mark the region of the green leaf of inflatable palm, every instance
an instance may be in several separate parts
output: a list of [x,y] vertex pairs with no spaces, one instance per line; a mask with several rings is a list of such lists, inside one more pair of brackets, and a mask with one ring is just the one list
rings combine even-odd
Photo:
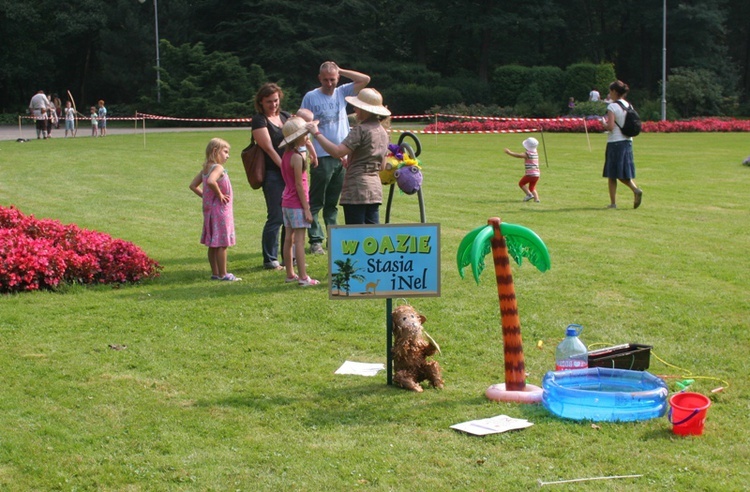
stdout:
[[501,232],[505,238],[509,254],[520,266],[524,257],[528,258],[530,263],[543,273],[551,267],[551,261],[547,247],[538,235],[528,228],[513,224],[501,223]]
[[[513,257],[517,264],[521,266],[523,257],[528,258],[530,263],[538,269],[543,272],[549,269],[551,264],[549,253],[546,246],[536,233],[525,227],[507,223],[501,223],[501,231],[506,241],[509,255]],[[457,255],[457,264],[460,276],[464,279],[464,269],[471,264],[473,276],[478,285],[479,278],[485,267],[484,257],[491,252],[491,239],[494,233],[491,225],[478,227],[467,234],[460,243]]]
[[467,234],[460,243],[457,254],[457,265],[461,279],[464,279],[464,269],[471,264],[471,248],[477,236],[483,229],[487,229],[490,226],[480,226]]

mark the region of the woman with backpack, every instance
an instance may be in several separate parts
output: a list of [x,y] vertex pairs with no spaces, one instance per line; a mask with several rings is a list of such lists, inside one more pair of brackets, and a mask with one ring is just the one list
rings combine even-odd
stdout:
[[603,124],[608,136],[603,173],[603,177],[608,179],[610,202],[609,208],[616,208],[616,193],[618,180],[630,188],[634,194],[634,208],[638,208],[641,204],[643,192],[636,184],[634,180],[636,174],[633,156],[632,143],[632,137],[623,132],[623,127],[626,123],[627,110],[632,106],[624,98],[629,91],[628,85],[618,80],[609,85],[609,96],[610,102],[607,107],[607,113],[603,120]]

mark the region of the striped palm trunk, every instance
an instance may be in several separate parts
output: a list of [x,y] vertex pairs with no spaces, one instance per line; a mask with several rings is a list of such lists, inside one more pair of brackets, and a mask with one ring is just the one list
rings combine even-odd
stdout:
[[505,239],[500,230],[501,220],[498,218],[490,218],[487,223],[493,227],[494,234],[491,240],[491,248],[495,271],[500,309],[503,340],[505,373],[505,388],[510,391],[523,391],[526,385],[525,365],[522,344],[521,330],[513,279],[510,264],[510,259]]

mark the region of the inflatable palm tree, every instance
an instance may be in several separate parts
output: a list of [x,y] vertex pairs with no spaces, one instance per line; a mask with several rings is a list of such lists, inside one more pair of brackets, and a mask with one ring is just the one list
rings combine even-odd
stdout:
[[[546,246],[536,233],[525,227],[501,222],[500,218],[490,218],[487,225],[475,229],[465,236],[459,246],[457,257],[457,264],[460,276],[464,278],[464,268],[470,265],[475,281],[479,284],[479,277],[485,267],[483,258],[492,251],[500,307],[504,352],[505,374],[505,384],[502,391],[515,392],[527,392],[525,369],[520,323],[510,262],[511,255],[520,266],[524,257],[528,258],[529,262],[542,272],[550,269],[550,257]],[[493,398],[490,394],[491,386],[487,396],[494,399],[504,399],[523,402],[525,398],[516,395],[509,398]]]

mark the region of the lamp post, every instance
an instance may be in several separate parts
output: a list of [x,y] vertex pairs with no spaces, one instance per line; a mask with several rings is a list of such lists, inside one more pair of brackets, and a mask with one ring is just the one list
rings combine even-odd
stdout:
[[[158,4],[157,0],[153,0],[154,8],[155,32],[156,61],[156,71],[157,93],[157,103],[161,103],[160,90],[160,60],[159,37],[158,8]],[[143,5],[147,0],[138,0]]]

